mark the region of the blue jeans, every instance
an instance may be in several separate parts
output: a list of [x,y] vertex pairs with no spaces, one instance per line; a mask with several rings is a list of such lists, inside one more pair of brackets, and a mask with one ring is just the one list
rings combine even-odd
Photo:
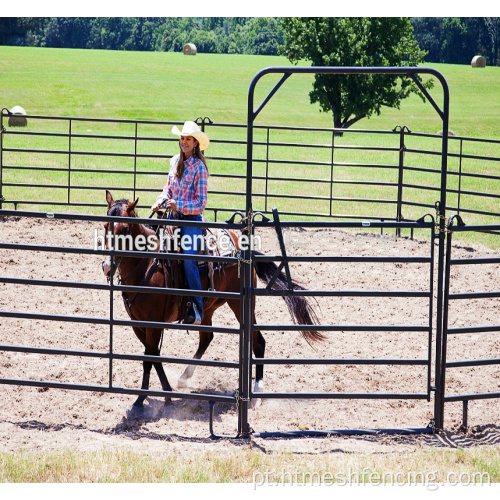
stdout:
[[[192,227],[180,226],[181,234],[181,240],[186,239],[185,235],[189,236],[188,244],[183,246],[182,250],[185,255],[197,255],[199,248],[199,238],[195,237],[198,235],[202,236],[202,227]],[[191,260],[183,260],[186,278],[188,285],[191,290],[202,290],[200,275],[197,261]],[[203,317],[203,299],[199,296],[194,296],[193,300],[198,310],[199,314]],[[202,215],[192,215],[190,216],[184,216],[183,220],[197,221],[202,222]]]

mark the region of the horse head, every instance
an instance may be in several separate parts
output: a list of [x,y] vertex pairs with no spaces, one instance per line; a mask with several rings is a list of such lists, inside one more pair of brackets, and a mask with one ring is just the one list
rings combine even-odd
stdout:
[[[105,234],[105,248],[109,250],[110,246],[115,250],[133,250],[133,245],[130,227],[130,223],[126,222],[107,222],[104,226]],[[138,198],[133,202],[129,202],[129,200],[123,199],[115,201],[109,191],[106,191],[106,200],[108,204],[107,215],[115,217],[136,217],[135,208],[138,202]],[[102,268],[104,273],[108,280],[113,276],[121,261],[121,257],[115,256],[112,258],[108,255],[102,263]]]

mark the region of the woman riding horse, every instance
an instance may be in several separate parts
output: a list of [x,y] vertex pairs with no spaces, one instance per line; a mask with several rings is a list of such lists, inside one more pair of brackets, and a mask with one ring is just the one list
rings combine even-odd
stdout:
[[[103,263],[103,272],[109,279],[118,268],[122,285],[167,288],[176,288],[168,263],[154,258],[138,257],[125,255],[121,257],[108,256]],[[122,292],[126,310],[131,319],[143,322],[164,323],[174,323],[182,320],[182,311],[175,295],[169,294]],[[129,235],[134,243],[134,250],[139,250],[135,242],[153,239],[156,243],[156,251],[161,247],[154,230],[133,221],[137,216],[135,210],[138,200],[131,202],[124,199],[115,201],[107,190],[106,197],[108,207],[107,216],[123,217],[123,222],[107,223],[105,227],[106,235],[112,235],[118,242],[115,250],[126,250],[118,236]],[[310,329],[300,331],[302,335],[307,341],[323,340],[323,335],[313,328],[318,322],[315,312],[304,296],[291,294],[283,297],[295,324],[311,325]],[[252,285],[256,287],[256,277],[268,284],[272,282],[272,288],[280,290],[288,289],[288,282],[283,272],[279,272],[276,263],[256,260],[254,264],[255,272]],[[134,326],[133,330],[145,348],[145,355],[159,356],[163,329],[153,324],[149,326]],[[241,283],[237,265],[225,267],[223,272],[214,273],[214,290],[222,292],[228,292],[239,296]],[[213,313],[226,302],[239,323],[241,316],[241,302],[239,298],[229,298],[211,297],[204,302],[204,313],[202,325],[211,326]],[[143,379],[141,388],[147,391],[152,367],[157,371],[164,391],[172,391],[161,362],[148,361],[143,362]],[[207,328],[199,331],[199,345],[193,359],[201,359],[214,337],[213,332]],[[255,358],[264,358],[265,348],[265,340],[259,330],[252,330],[252,346]],[[254,393],[263,392],[263,364],[256,364]],[[189,365],[178,380],[177,388],[186,388],[196,366]],[[134,404],[135,410],[141,410],[147,396],[141,395]],[[228,231],[238,251],[238,236],[232,231]],[[203,289],[208,289],[209,283],[208,276],[203,276],[201,282]],[[293,290],[304,290],[302,286],[292,281]],[[254,300],[251,323],[256,324]]]
[[[202,221],[202,214],[207,204],[207,186],[208,172],[203,151],[207,149],[210,141],[208,137],[195,122],[186,121],[181,132],[175,125],[171,132],[179,137],[180,153],[171,159],[168,179],[163,191],[157,198],[151,209],[156,212],[163,205],[172,211],[170,217],[193,221]],[[197,254],[199,249],[199,242],[202,235],[202,228],[180,226],[182,252],[189,255]],[[191,290],[201,290],[200,275],[197,262],[192,260],[183,260],[187,284]],[[187,313],[184,323],[201,324],[203,317],[203,299],[196,295],[193,299],[193,307]]]

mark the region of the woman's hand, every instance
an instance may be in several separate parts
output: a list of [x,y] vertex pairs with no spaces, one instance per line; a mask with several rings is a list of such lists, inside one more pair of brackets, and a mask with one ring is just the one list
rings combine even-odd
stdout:
[[162,204],[164,202],[158,201],[157,201],[151,206],[151,210],[154,212],[157,212]]
[[175,210],[177,209],[177,205],[175,200],[171,199],[169,199],[166,203],[166,208],[168,209]]

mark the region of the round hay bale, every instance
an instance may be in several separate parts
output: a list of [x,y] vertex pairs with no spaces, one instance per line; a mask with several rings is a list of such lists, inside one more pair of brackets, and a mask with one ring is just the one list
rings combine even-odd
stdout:
[[27,120],[26,116],[22,116],[27,114],[25,110],[20,106],[15,106],[9,111],[13,114],[9,115],[8,124],[11,127],[23,127],[27,126]]
[[474,68],[475,67],[479,67],[483,68],[486,67],[486,60],[483,56],[479,55],[475,55],[477,56],[474,56],[471,62],[471,66]]
[[197,53],[197,49],[195,45],[191,43],[188,43],[184,45],[183,49],[183,53],[186,55],[196,55]]
[[[453,130],[449,129],[448,132],[448,136],[455,136],[457,135]],[[443,131],[442,129],[438,131],[437,134],[438,135],[442,136],[443,135]]]

